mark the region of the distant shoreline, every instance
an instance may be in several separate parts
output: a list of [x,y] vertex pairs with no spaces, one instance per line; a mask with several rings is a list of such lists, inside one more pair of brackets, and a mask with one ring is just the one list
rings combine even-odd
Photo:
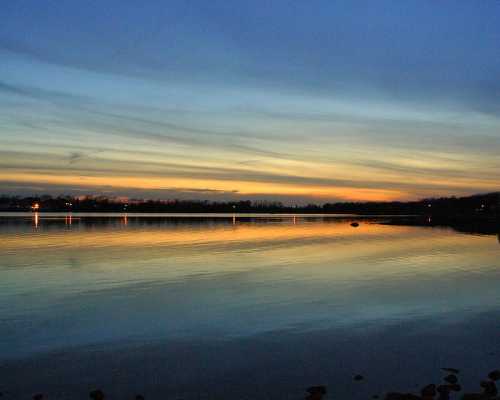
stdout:
[[464,197],[433,198],[406,202],[397,201],[387,202],[380,201],[356,202],[343,202],[301,205],[286,205],[277,201],[252,201],[248,200],[236,201],[213,202],[200,200],[179,200],[175,199],[157,200],[133,199],[127,200],[97,196],[87,196],[81,197],[63,196],[53,197],[48,195],[42,196],[21,197],[0,195],[0,212],[33,212],[114,213],[135,213],[190,214],[232,214],[295,215],[346,215],[359,217],[364,216],[422,216],[435,218],[468,219],[472,220],[499,218],[500,214],[500,192]]
[[132,217],[163,216],[184,217],[226,217],[230,218],[234,216],[245,218],[262,217],[319,217],[342,218],[358,218],[362,219],[373,218],[404,218],[421,217],[417,214],[366,214],[344,213],[313,213],[299,212],[295,213],[263,212],[166,212],[157,212],[149,211],[137,212],[119,211],[115,212],[101,211],[95,211],[91,212],[85,211],[80,212],[66,211],[0,211],[0,217],[14,217],[23,216],[30,217],[36,214],[42,216],[59,215],[57,216],[67,215],[89,217],[98,216],[109,217],[121,217],[125,216]]

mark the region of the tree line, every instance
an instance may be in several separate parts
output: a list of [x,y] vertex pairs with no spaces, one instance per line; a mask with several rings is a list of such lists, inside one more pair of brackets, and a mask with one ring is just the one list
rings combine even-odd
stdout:
[[339,202],[319,204],[297,205],[287,205],[277,201],[229,201],[225,202],[201,200],[136,200],[125,200],[100,196],[85,196],[81,197],[65,196],[52,196],[48,195],[23,197],[17,196],[0,196],[0,211],[82,212],[124,212],[187,213],[304,213],[332,213],[372,215],[398,215],[469,216],[500,216],[500,192],[486,194],[463,197],[448,197],[424,199],[416,201],[403,202],[399,201],[391,202]]

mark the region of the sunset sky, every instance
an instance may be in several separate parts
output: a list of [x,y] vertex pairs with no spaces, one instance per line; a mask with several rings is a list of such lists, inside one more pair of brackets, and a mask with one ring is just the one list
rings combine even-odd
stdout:
[[500,190],[500,1],[419,0],[405,1],[302,0],[298,1],[188,0],[148,1],[117,0],[97,1],[2,0],[0,18],[0,194],[102,194],[143,198],[236,199],[269,199],[293,202],[352,200],[403,200],[442,195],[461,195]]

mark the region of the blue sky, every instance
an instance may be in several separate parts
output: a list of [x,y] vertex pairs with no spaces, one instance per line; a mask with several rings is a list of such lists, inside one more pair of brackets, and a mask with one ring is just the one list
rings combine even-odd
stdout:
[[500,1],[211,1],[150,1],[143,5],[133,1],[7,1],[2,2],[0,33],[0,193],[87,193],[140,197],[229,199],[238,198],[280,199],[289,202],[346,200],[401,199],[492,191],[500,188]]

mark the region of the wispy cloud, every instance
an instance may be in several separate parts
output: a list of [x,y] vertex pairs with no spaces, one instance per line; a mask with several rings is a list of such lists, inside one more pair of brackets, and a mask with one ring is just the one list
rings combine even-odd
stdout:
[[165,196],[255,196],[297,199],[352,198],[414,198],[428,194],[469,193],[487,190],[500,183],[498,154],[500,150],[499,30],[494,17],[500,10],[494,3],[479,7],[462,4],[452,16],[444,3],[423,7],[418,3],[366,5],[361,14],[353,2],[290,3],[278,0],[264,10],[239,2],[217,2],[208,6],[201,1],[191,8],[182,1],[151,3],[138,7],[134,2],[111,0],[117,18],[110,18],[92,5],[71,2],[43,7],[28,0],[29,13],[9,0],[0,29],[0,131],[2,190],[27,190],[31,186],[49,190],[87,190],[161,194]]

